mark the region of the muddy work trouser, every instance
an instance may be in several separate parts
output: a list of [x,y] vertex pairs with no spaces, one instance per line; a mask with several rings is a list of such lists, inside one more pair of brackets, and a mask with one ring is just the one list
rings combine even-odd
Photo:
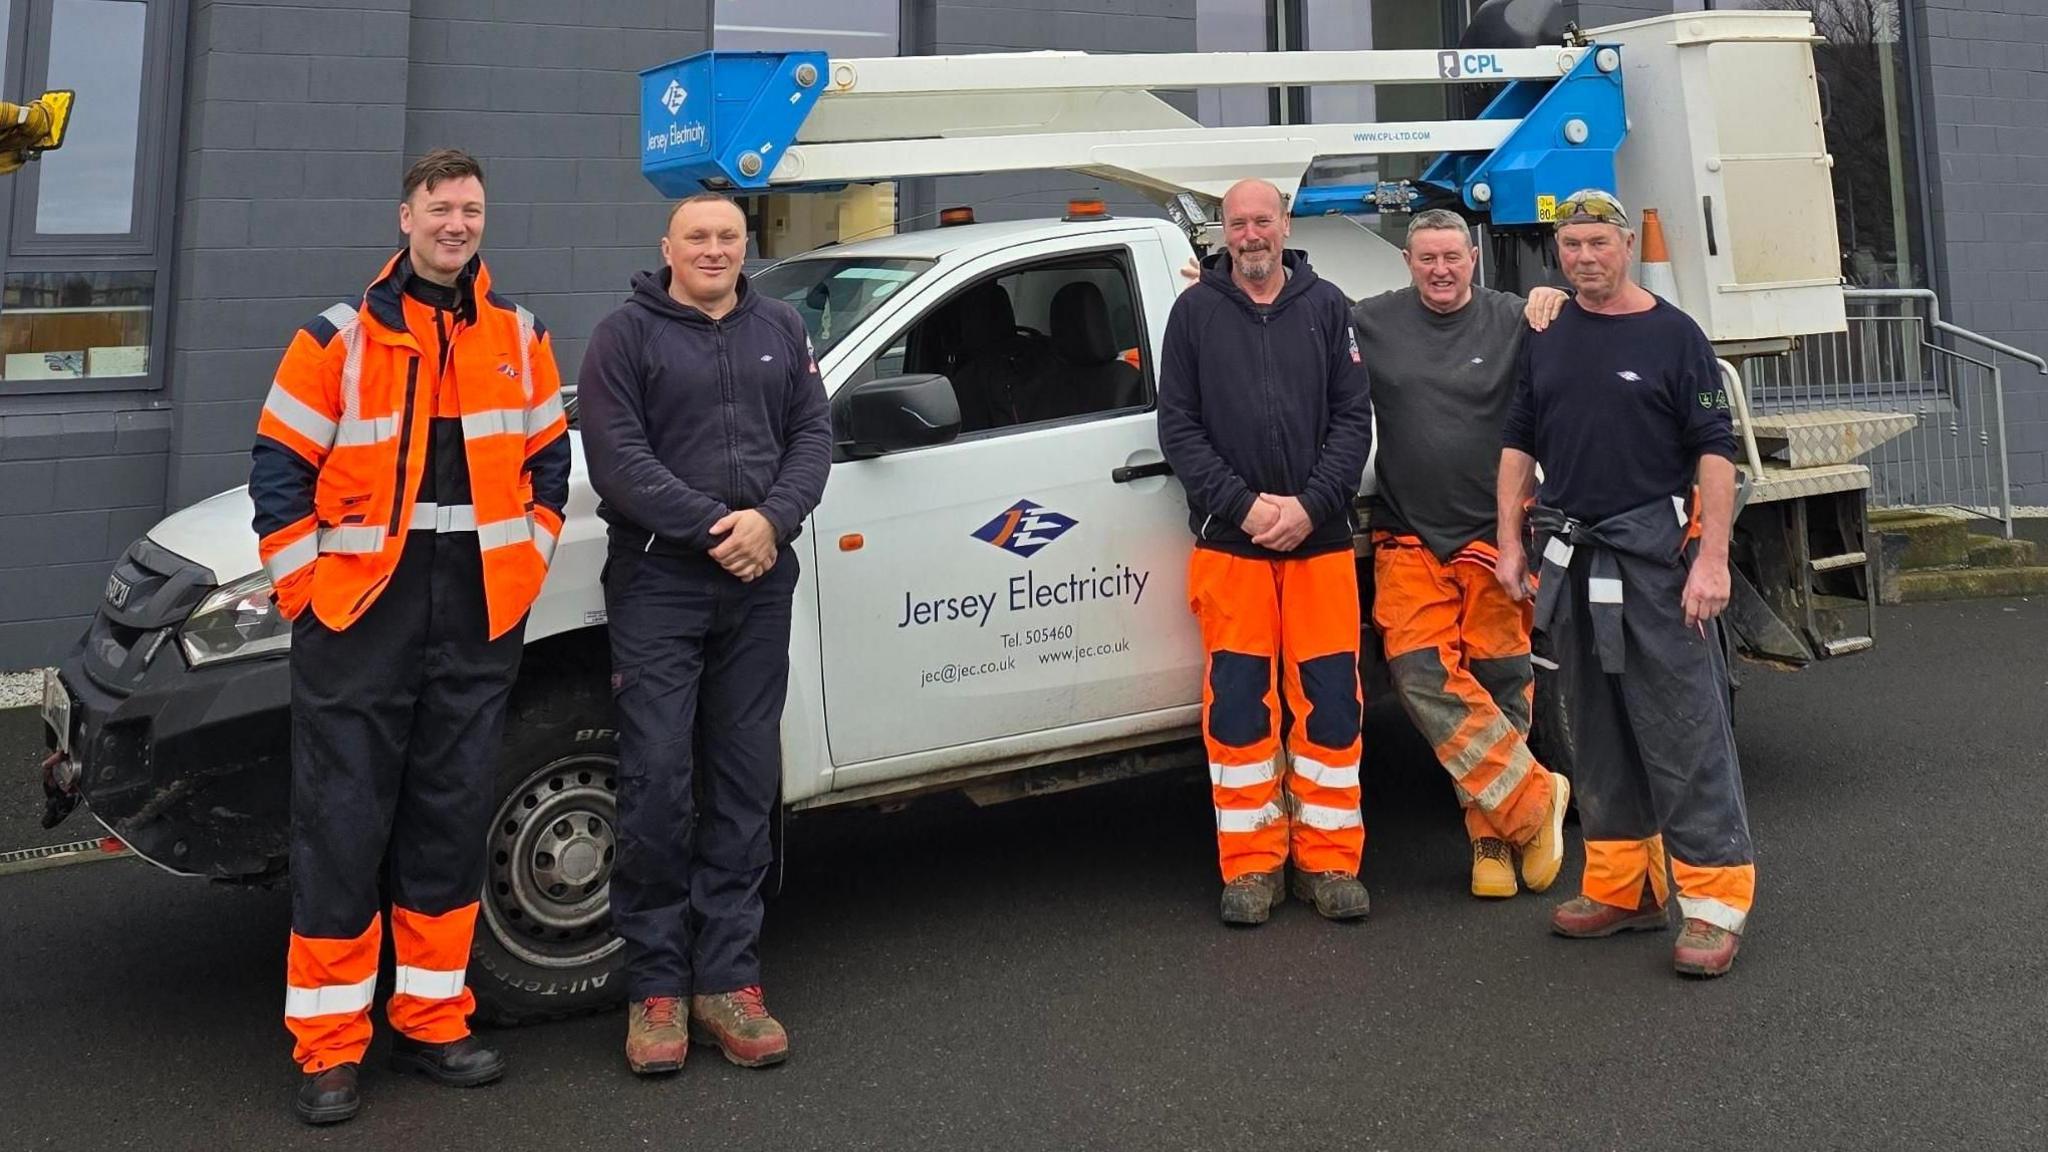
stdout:
[[1532,756],[1528,744],[1533,696],[1530,633],[1532,606],[1511,600],[1495,579],[1492,546],[1477,542],[1443,563],[1417,537],[1382,532],[1374,536],[1374,616],[1394,686],[1407,713],[1453,780],[1471,840],[1493,837],[1524,846],[1541,831],[1551,799],[1551,776]]
[[1668,898],[1667,853],[1683,915],[1741,932],[1753,902],[1756,873],[1727,695],[1729,682],[1718,620],[1701,629],[1686,627],[1681,599],[1696,546],[1686,543],[1684,523],[1667,501],[1589,525],[1558,525],[1562,518],[1539,509],[1532,517],[1544,561],[1537,621],[1557,652],[1576,749],[1574,784],[1586,849],[1582,894],[1610,906],[1638,908],[1646,885],[1659,906]]
[[292,911],[286,1021],[296,1040],[294,1057],[308,1073],[361,1060],[373,1033],[370,1018],[381,944],[379,868],[388,868],[391,931],[397,968],[386,1015],[396,1031],[425,1042],[442,1043],[466,1037],[474,1001],[465,976],[481,891],[506,703],[521,662],[523,626],[490,641],[481,562],[475,533],[412,531],[394,574],[374,605],[344,632],[329,630],[309,609],[295,621],[291,653],[292,762]]
[[605,574],[616,710],[620,727],[619,851],[611,888],[613,922],[624,942],[628,997],[713,995],[761,983],[757,946],[763,915],[761,887],[774,858],[770,831],[781,780],[780,724],[787,688],[793,593],[798,574],[796,553],[785,546],[773,568],[752,583],[743,583],[703,555],[675,556],[613,549]]
[[[1189,563],[1189,601],[1200,622],[1206,656],[1203,721],[1215,809],[1222,879],[1280,869],[1291,855],[1297,870],[1357,874],[1365,836],[1360,806],[1361,717],[1363,708],[1357,668],[1360,615],[1355,559],[1349,551],[1277,560],[1245,558],[1198,546]],[[1281,694],[1283,690],[1291,718],[1286,761],[1287,803],[1281,804]]]

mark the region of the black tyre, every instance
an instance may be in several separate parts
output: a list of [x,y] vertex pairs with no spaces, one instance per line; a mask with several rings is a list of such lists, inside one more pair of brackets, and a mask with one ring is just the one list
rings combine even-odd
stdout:
[[486,878],[467,976],[482,1020],[510,1026],[608,1009],[623,1000],[621,942],[612,931],[608,886],[615,860],[617,738],[602,672],[578,668],[522,679],[509,707],[495,818],[489,834]]

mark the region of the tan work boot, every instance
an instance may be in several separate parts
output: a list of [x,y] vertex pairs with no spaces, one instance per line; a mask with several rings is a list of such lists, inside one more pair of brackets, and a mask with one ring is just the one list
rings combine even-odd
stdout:
[[1511,849],[1506,841],[1496,837],[1483,837],[1472,841],[1471,892],[1476,897],[1491,899],[1511,898],[1519,892]]
[[1531,892],[1543,892],[1554,882],[1561,869],[1564,853],[1564,824],[1571,792],[1569,779],[1562,774],[1550,773],[1551,791],[1550,804],[1535,838],[1521,850],[1521,881]]
[[1354,874],[1338,871],[1311,873],[1297,869],[1292,873],[1291,884],[1295,896],[1311,903],[1320,915],[1329,920],[1346,920],[1363,919],[1369,914],[1370,902],[1368,890]]
[[1225,885],[1222,893],[1220,912],[1222,920],[1229,924],[1252,925],[1262,924],[1269,918],[1272,908],[1284,902],[1286,895],[1281,868],[1267,873],[1249,873],[1239,876]]
[[1674,947],[1674,968],[1679,974],[1708,978],[1721,976],[1730,970],[1740,946],[1740,933],[1694,918],[1687,918]]
[[627,1058],[633,1073],[645,1075],[678,1071],[683,1065],[688,1051],[688,1036],[684,1024],[681,997],[649,997],[632,1003],[629,1009],[629,1028],[626,1046]]
[[730,992],[691,997],[690,1030],[697,1039],[717,1046],[730,1062],[745,1067],[761,1067],[780,1063],[788,1057],[788,1038],[783,1026],[768,1013],[760,986],[751,986]]

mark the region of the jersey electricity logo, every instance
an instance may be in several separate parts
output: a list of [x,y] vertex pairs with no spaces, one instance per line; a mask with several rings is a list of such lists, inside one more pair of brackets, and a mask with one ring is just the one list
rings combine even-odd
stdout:
[[1030,500],[1021,500],[995,518],[972,533],[974,537],[1002,549],[1024,557],[1030,557],[1075,526],[1076,520],[1042,507]]

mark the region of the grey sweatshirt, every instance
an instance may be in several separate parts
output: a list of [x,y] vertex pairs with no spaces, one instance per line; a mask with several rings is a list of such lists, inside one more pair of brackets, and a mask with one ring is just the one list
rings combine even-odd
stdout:
[[1372,527],[1416,536],[1444,562],[1476,539],[1492,544],[1496,533],[1496,484],[1502,429],[1514,395],[1521,344],[1526,332],[1523,297],[1474,286],[1472,300],[1455,314],[1441,315],[1426,308],[1413,286],[1362,300],[1353,311],[1366,366],[1372,375],[1377,428],[1377,493],[1371,506]]

